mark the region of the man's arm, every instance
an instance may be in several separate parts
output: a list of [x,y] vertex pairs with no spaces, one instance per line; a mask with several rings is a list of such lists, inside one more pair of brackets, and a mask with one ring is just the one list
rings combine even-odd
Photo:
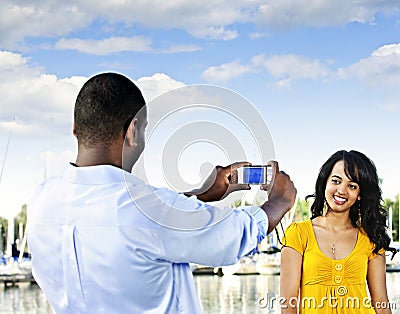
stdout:
[[237,182],[237,169],[247,165],[251,164],[247,162],[237,162],[225,167],[216,166],[213,171],[209,176],[204,183],[201,188],[189,192],[183,193],[188,196],[196,195],[197,199],[198,199],[204,202],[209,202],[221,200],[234,191],[243,190],[249,190],[250,186],[246,184],[242,184],[232,183],[233,182]]
[[[264,190],[268,192],[268,200],[260,206],[268,216],[268,234],[274,229],[282,218],[293,206],[296,198],[297,191],[293,183],[288,175],[282,171],[279,171],[279,166],[277,161],[272,161],[268,163],[272,166],[272,177],[271,184],[260,186]],[[237,169],[251,164],[247,162],[238,162],[226,167],[217,166],[200,189],[190,192],[185,193],[186,196],[196,195],[198,199],[205,202],[216,201],[222,199],[232,192],[240,190],[247,190],[251,187],[246,184],[237,184],[231,182],[237,182]]]

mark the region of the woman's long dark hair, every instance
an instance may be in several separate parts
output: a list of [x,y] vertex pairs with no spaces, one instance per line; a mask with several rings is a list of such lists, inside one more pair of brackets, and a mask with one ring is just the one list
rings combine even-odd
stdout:
[[360,186],[360,201],[356,201],[350,209],[349,215],[353,226],[356,227],[356,223],[358,219],[358,209],[360,209],[361,217],[361,227],[363,228],[370,240],[375,246],[374,253],[378,253],[379,250],[383,248],[388,251],[395,253],[396,249],[389,247],[391,239],[387,233],[387,228],[386,224],[387,214],[386,210],[383,206],[382,194],[375,165],[370,159],[363,154],[354,150],[350,151],[341,150],[335,153],[325,162],[321,168],[316,183],[314,195],[308,195],[306,199],[311,197],[315,199],[311,207],[312,219],[322,215],[325,199],[325,192],[327,181],[335,164],[340,161],[344,161],[344,167],[347,177]]

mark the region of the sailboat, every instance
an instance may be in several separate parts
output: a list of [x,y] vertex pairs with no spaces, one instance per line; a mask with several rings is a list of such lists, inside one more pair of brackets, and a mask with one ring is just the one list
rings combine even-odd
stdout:
[[[15,248],[11,250],[18,254],[18,256],[14,256],[17,254],[11,254],[4,261],[6,262],[2,265],[0,265],[0,282],[3,282],[5,286],[10,285],[14,285],[20,282],[35,282],[32,273],[32,266],[30,257],[25,253],[24,253],[27,241],[26,240],[26,232],[24,232],[23,238],[18,248],[15,242],[13,245],[11,245]],[[13,218],[10,218],[8,225],[8,230],[13,229]],[[22,228],[22,223],[19,227]],[[20,233],[22,234],[22,229],[21,229]]]
[[[220,272],[225,275],[235,274],[240,275],[260,274],[265,275],[276,275],[280,274],[280,250],[278,247],[278,237],[277,233],[271,233],[259,244],[259,253],[252,255],[242,257],[239,262],[233,265],[220,267]],[[283,230],[285,230],[293,220],[295,211],[295,205],[281,220]],[[280,233],[279,238],[283,237]]]
[[[8,231],[6,247],[6,255],[2,257],[2,262],[0,266],[0,282],[2,282],[6,285],[14,285],[18,282],[34,282],[32,274],[31,260],[24,253],[27,244],[26,235],[26,230],[22,231],[22,223],[19,227],[20,239],[23,238],[18,247],[14,240],[14,217],[8,219]],[[9,148],[11,136],[11,132],[9,132],[4,158],[0,174],[0,184],[2,179],[5,164]]]
[[[400,270],[400,241],[396,241],[398,242],[392,241],[390,245],[392,247],[396,248],[397,250],[397,254],[393,257],[392,258],[392,254],[386,254],[386,271],[389,272],[399,272]],[[391,207],[389,208],[388,219],[388,230],[390,235],[394,234],[393,233],[393,208]],[[400,224],[398,227],[397,233],[399,236],[400,232]],[[399,219],[400,217],[400,210],[399,212]]]
[[[256,269],[260,274],[265,275],[276,275],[280,274],[280,251],[281,251],[278,247],[278,237],[282,238],[283,234],[276,229],[276,233],[271,233],[261,244],[261,249],[257,259],[256,265]],[[285,230],[292,222],[295,214],[296,206],[293,206],[289,213],[282,218],[281,223],[282,230]]]

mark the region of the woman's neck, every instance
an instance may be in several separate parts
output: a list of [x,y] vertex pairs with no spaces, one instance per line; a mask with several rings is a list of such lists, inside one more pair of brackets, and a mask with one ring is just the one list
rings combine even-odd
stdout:
[[330,211],[329,210],[326,216],[321,216],[321,223],[327,228],[338,231],[342,230],[346,230],[353,227],[348,212],[342,213],[337,213]]

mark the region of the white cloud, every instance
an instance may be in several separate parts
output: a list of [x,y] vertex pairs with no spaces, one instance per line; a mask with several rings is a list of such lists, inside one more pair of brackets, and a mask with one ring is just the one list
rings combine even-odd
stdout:
[[347,78],[356,77],[365,82],[372,85],[387,88],[394,87],[397,91],[400,79],[400,44],[392,44],[390,45],[385,45],[372,52],[370,56],[359,61],[345,68],[340,68],[338,71],[338,75],[342,78]]
[[259,6],[258,11],[255,15],[255,23],[269,27],[285,29],[296,27],[300,25],[320,27],[334,25],[344,25],[351,22],[369,23],[373,23],[378,13],[392,14],[400,10],[400,4],[396,2],[388,0],[376,1],[372,0],[358,1],[336,0],[338,1],[324,0],[303,2],[295,0],[283,0],[277,1],[271,0],[267,0]]
[[373,51],[371,55],[374,57],[384,57],[389,56],[394,54],[396,55],[400,55],[400,44],[388,44],[381,47],[374,51]]
[[[49,49],[54,48],[60,50],[74,50],[88,54],[98,55],[102,56],[124,51],[139,52],[170,53],[177,53],[192,52],[201,50],[200,46],[192,44],[176,44],[164,49],[157,50],[152,48],[152,43],[151,39],[141,36],[135,36],[131,37],[112,37],[96,40],[91,39],[67,38],[63,38],[57,41],[54,46],[42,47],[45,49]],[[127,69],[127,65],[120,64],[116,64],[117,68]]]
[[292,81],[304,79],[326,79],[331,75],[329,68],[316,59],[311,59],[301,56],[292,54],[280,55],[275,55],[266,57],[262,54],[252,58],[252,63],[256,66],[263,66],[271,76],[273,78],[278,80],[278,86],[287,86]]
[[[28,137],[40,136],[44,138],[62,136],[70,136],[71,130],[73,108],[77,94],[88,77],[81,77],[59,78],[54,75],[44,73],[41,68],[30,65],[28,59],[19,54],[4,51],[0,51],[0,94],[2,98],[2,104],[0,108],[0,132],[12,132],[13,136]],[[183,82],[177,81],[162,73],[157,73],[149,77],[138,78],[136,82],[148,102],[167,91],[184,86]]]
[[171,78],[167,75],[163,73],[156,73],[149,77],[143,77],[139,78],[136,82],[142,92],[146,102],[148,102],[168,91],[185,86],[184,82],[177,81]]
[[306,4],[297,0],[254,0],[250,1],[230,0],[212,0],[199,2],[194,0],[176,1],[161,1],[156,0],[142,1],[129,0],[125,1],[107,0],[100,1],[90,0],[81,1],[75,0],[62,2],[46,0],[15,3],[13,0],[3,0],[0,15],[0,47],[7,48],[13,48],[29,36],[36,37],[43,37],[64,36],[81,29],[97,21],[104,23],[106,28],[122,23],[128,28],[133,28],[137,25],[154,28],[183,29],[193,36],[203,38],[221,40],[229,40],[239,36],[234,26],[238,23],[245,23],[256,24],[261,31],[263,27],[274,28],[289,28],[301,25],[312,26],[341,25],[355,21],[366,23],[373,23],[376,15],[380,13],[393,14],[400,11],[400,4],[394,1],[386,0],[378,1],[374,0],[356,1],[339,0],[335,1],[328,0],[310,1]]
[[75,96],[86,78],[78,77],[74,77],[62,79],[58,79],[55,75],[45,74],[39,67],[31,66],[28,59],[18,54],[5,51],[0,51],[0,93],[2,96],[2,105],[0,108],[0,129],[4,131],[8,131],[12,130],[15,135],[32,136],[42,135],[47,136],[54,132],[57,134],[65,132],[65,128],[70,129],[71,119],[71,112]]
[[249,38],[252,39],[256,39],[265,38],[270,36],[270,34],[261,32],[253,32],[249,34]]
[[2,2],[0,13],[0,47],[5,48],[15,48],[17,44],[21,42],[26,36],[39,37],[43,36],[47,37],[67,34],[84,26],[89,24],[95,17],[90,10],[81,10],[80,7],[72,2],[46,1],[32,1],[19,4],[12,0],[6,0]]
[[264,68],[268,73],[276,82],[277,86],[282,87],[288,87],[292,81],[303,79],[327,79],[331,74],[330,69],[318,60],[310,59],[302,56],[289,54],[285,55],[275,55],[266,57],[263,53],[252,58],[249,64],[242,64],[237,61],[207,68],[203,73],[203,78],[211,82],[227,82],[232,79],[242,76],[244,74],[258,72]]
[[398,90],[398,85],[400,81],[400,44],[391,44],[380,47],[371,53],[369,57],[362,59],[355,63],[346,67],[335,69],[330,68],[332,62],[309,58],[299,55],[291,54],[267,56],[263,54],[254,56],[247,64],[243,64],[238,61],[235,61],[217,66],[212,66],[206,69],[202,74],[203,78],[210,82],[220,82],[224,83],[248,73],[253,73],[260,72],[263,68],[273,80],[278,87],[289,87],[294,81],[303,80],[320,80],[343,79],[352,79],[356,78],[370,85],[382,87],[386,89],[390,88]]
[[11,52],[5,51],[0,51],[0,65],[3,70],[10,69],[14,67],[17,67],[21,65],[25,65],[27,63],[28,59],[18,54],[15,54]]
[[[195,37],[222,40],[227,40],[235,38],[238,34],[235,30],[230,28],[234,23],[247,20],[249,15],[246,11],[250,11],[255,9],[257,5],[257,1],[244,3],[239,0],[212,0],[200,2],[195,0],[173,1],[164,1],[152,0],[143,2],[133,0],[122,3],[116,3],[112,0],[99,2],[92,0],[97,8],[97,14],[104,16],[111,22],[124,22],[130,25],[136,23],[150,27],[155,27],[173,29],[183,29]],[[90,5],[86,8],[92,10],[92,6]]]
[[193,36],[201,38],[220,40],[230,40],[235,39],[238,35],[237,31],[235,30],[226,29],[225,27],[215,26],[209,26],[207,27],[199,27],[189,28],[188,30]]
[[221,83],[225,83],[235,78],[237,78],[247,73],[252,73],[256,70],[252,64],[246,65],[241,64],[238,60],[232,62],[223,64],[218,66],[212,66],[206,69],[202,74],[203,78],[210,82]]
[[95,0],[77,1],[69,1],[61,3],[57,1],[44,0],[28,3],[16,4],[11,0],[4,0],[2,4],[2,9],[0,13],[0,47],[7,48],[15,48],[17,43],[21,44],[22,40],[28,36],[37,37],[49,37],[66,35],[90,25],[95,21],[101,21],[106,27],[121,23],[125,24],[127,28],[131,28],[138,24],[148,27],[175,29],[182,29],[196,37],[227,40],[237,36],[236,30],[228,28],[234,23],[243,19],[243,3],[236,1],[229,2],[218,0],[205,2],[191,1],[181,1],[177,2],[165,1],[126,1],[104,0],[100,2]]
[[140,36],[135,36],[131,37],[112,37],[99,40],[84,40],[76,38],[69,39],[63,38],[57,41],[54,47],[55,49],[64,50],[76,50],[84,53],[98,55],[106,55],[117,52],[128,51],[147,51],[151,49],[151,40],[147,38]]
[[175,45],[165,49],[163,49],[159,52],[161,53],[178,53],[193,52],[198,51],[202,49],[200,46],[191,44],[182,44],[178,45]]

